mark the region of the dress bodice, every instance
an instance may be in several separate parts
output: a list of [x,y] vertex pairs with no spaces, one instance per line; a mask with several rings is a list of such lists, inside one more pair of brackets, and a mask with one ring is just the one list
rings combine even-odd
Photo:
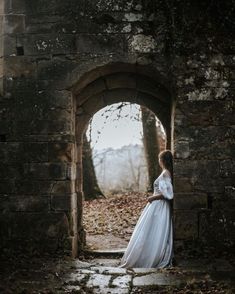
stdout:
[[153,189],[154,187],[154,195],[158,195],[160,194],[167,199],[172,199],[173,197],[173,189],[171,179],[171,177],[169,173],[166,169],[164,169],[157,179],[154,182]]

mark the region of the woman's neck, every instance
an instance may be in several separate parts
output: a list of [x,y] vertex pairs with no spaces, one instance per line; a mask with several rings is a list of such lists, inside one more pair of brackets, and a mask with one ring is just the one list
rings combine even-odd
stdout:
[[165,172],[165,170],[170,177],[171,175],[168,169],[164,168],[163,167],[163,172]]

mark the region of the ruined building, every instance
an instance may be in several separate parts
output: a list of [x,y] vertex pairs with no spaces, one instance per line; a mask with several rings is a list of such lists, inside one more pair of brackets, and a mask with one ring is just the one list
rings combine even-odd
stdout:
[[216,244],[217,248],[230,248],[233,244],[234,210],[234,127],[235,121],[234,104],[235,70],[234,1],[216,1],[66,0],[0,0],[1,39],[0,80],[0,248],[46,252],[64,250],[76,257],[85,242],[85,234],[82,224],[83,193],[82,186],[82,134],[89,120],[97,111],[110,104],[123,101],[131,102],[146,106],[154,112],[161,121],[167,133],[167,147],[173,151],[175,160],[174,169],[174,237],[176,249],[185,248],[190,244]]

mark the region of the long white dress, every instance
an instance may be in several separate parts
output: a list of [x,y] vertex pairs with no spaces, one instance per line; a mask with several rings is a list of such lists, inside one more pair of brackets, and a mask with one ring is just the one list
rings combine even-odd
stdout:
[[152,201],[146,205],[139,218],[125,252],[121,260],[119,267],[127,268],[131,267],[144,268],[160,268],[172,266],[173,250],[173,237],[172,218],[169,200],[173,198],[173,189],[169,172],[165,168],[154,183],[154,195],[163,194],[164,199]]

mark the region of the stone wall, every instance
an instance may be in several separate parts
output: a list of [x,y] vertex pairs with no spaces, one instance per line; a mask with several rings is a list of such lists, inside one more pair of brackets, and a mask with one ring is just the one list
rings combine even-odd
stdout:
[[0,3],[0,93],[2,96],[3,90],[3,54],[4,56],[3,51],[3,26],[4,16],[3,18],[4,12],[4,3],[2,0]]
[[[196,54],[192,57],[181,59],[180,63],[186,65],[181,68],[181,78],[177,81],[178,87],[178,104],[175,115],[175,189],[181,193],[176,195],[175,207],[176,211],[176,223],[180,224],[175,237],[191,236],[219,246],[223,245],[232,246],[234,239],[234,154],[234,139],[235,133],[234,124],[235,120],[234,113],[234,80],[233,73],[235,59],[234,55],[226,54],[221,49],[220,53],[214,52],[203,54]],[[188,219],[191,224],[190,232],[183,224],[188,225]],[[181,213],[181,209],[185,209],[184,214]]]
[[[206,3],[180,7],[184,4],[166,7],[163,1],[142,1],[138,0],[122,1],[87,0],[53,1],[6,0],[1,2],[1,48],[0,70],[3,74],[0,102],[0,241],[0,246],[53,252],[63,249],[76,253],[84,241],[84,234],[81,222],[82,214],[82,191],[79,181],[81,169],[77,154],[82,150],[77,139],[83,129],[77,122],[77,105],[82,105],[82,90],[86,88],[86,106],[100,103],[95,99],[94,90],[102,92],[99,80],[119,72],[128,72],[135,76],[135,88],[138,84],[136,76],[154,81],[155,85],[142,82],[140,93],[151,91],[151,98],[141,96],[143,101],[153,110],[158,109],[160,99],[170,101],[168,109],[171,113],[171,125],[168,130],[168,140],[171,140],[175,158],[175,199],[174,203],[175,239],[177,246],[183,245],[186,241],[217,242],[221,248],[232,246],[234,187],[234,84],[235,51],[232,24],[228,21],[222,25],[219,20],[229,11],[227,6],[205,8]],[[118,87],[127,92],[127,88],[133,88],[133,82],[122,84],[119,77]],[[108,77],[104,89],[110,92],[116,85],[113,78],[111,86],[107,85]],[[167,95],[157,94],[157,90]],[[160,110],[159,115],[165,117]],[[205,18],[203,11],[208,13]]]

